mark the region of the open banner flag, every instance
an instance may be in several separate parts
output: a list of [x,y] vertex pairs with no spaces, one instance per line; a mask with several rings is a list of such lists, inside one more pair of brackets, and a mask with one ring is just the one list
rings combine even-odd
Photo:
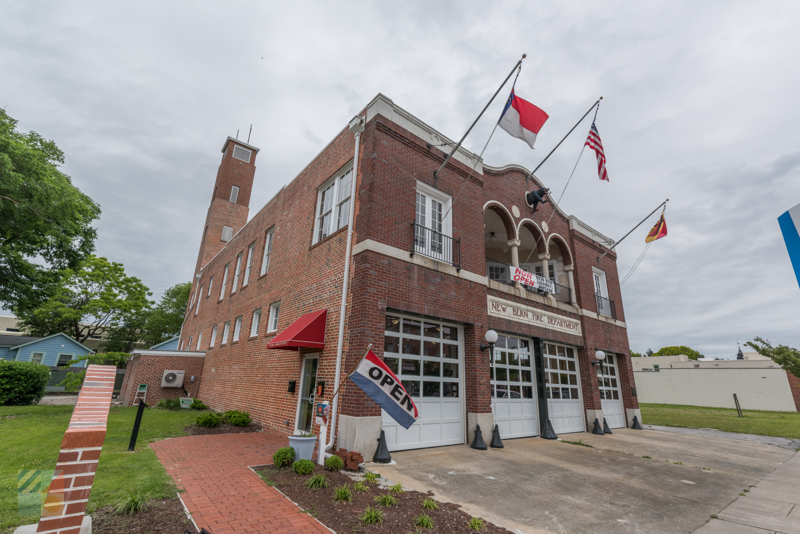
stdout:
[[779,223],[792,264],[799,284],[800,284],[800,203],[783,214],[778,219]]
[[415,422],[419,415],[416,405],[409,396],[397,377],[382,360],[369,350],[366,355],[349,377],[359,387],[388,414],[399,424],[407,429]]
[[544,124],[549,117],[545,112],[536,106],[516,96],[513,88],[504,109],[499,122],[499,126],[514,137],[524,140],[532,149],[537,135]]
[[667,228],[663,212],[659,220],[647,236],[645,242],[649,243],[656,240],[661,238],[667,236]]

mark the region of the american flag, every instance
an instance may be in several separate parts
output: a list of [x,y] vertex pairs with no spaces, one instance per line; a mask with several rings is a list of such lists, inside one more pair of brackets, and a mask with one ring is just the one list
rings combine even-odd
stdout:
[[609,181],[608,174],[606,168],[606,160],[601,140],[597,128],[593,122],[585,144],[585,145],[595,151],[597,160],[599,177],[602,180]]

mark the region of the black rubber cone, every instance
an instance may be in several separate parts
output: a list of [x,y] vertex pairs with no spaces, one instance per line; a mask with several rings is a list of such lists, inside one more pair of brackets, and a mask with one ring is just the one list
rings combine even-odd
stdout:
[[637,416],[634,416],[634,418],[633,422],[631,426],[632,429],[642,430],[643,429],[639,421]]
[[380,438],[378,440],[378,446],[376,451],[373,457],[373,462],[378,463],[391,463],[391,458],[386,441],[385,432],[381,430]]
[[504,448],[504,446],[500,436],[498,425],[496,424],[494,428],[492,440],[489,447],[496,448]]
[[473,441],[470,446],[471,448],[479,450],[487,450],[487,447],[482,436],[482,433],[479,425],[476,425],[475,433]]
[[612,434],[612,432],[608,424],[607,423],[606,419],[604,416],[603,426],[603,430],[605,434]]
[[551,423],[549,419],[546,419],[545,427],[541,436],[542,438],[552,440],[557,440],[558,438],[557,434],[555,433]]
[[594,434],[599,435],[604,435],[604,432],[600,425],[599,420],[596,418],[594,422],[594,426],[592,432],[590,433]]

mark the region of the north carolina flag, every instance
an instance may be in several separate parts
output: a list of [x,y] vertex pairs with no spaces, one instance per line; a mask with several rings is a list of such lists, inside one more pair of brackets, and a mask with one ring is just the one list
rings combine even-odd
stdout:
[[526,142],[532,149],[539,131],[549,117],[543,110],[521,98],[516,96],[513,87],[499,122],[499,126],[511,135]]
[[785,242],[799,285],[800,283],[800,203],[780,216],[778,220]]
[[419,415],[416,405],[408,395],[401,382],[382,360],[369,350],[355,370],[349,377],[358,386],[399,424],[407,429],[415,422]]
[[667,236],[667,228],[664,216],[663,212],[659,220],[650,232],[646,238],[646,244],[656,240],[661,238]]

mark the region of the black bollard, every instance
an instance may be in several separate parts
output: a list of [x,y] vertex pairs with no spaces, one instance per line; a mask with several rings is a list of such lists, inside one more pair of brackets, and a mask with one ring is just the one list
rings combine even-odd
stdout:
[[612,434],[612,432],[610,428],[607,423],[606,419],[604,416],[603,426],[603,430],[605,434]]
[[494,428],[492,440],[490,444],[491,448],[504,448],[504,446],[500,436],[498,425],[496,424]]
[[634,416],[634,418],[633,422],[631,426],[632,429],[642,430],[643,429],[639,421],[637,416]]
[[373,457],[373,462],[378,463],[391,463],[391,458],[386,441],[385,434],[384,430],[381,430],[380,438],[378,440],[378,446],[376,451]]
[[138,435],[140,425],[144,409],[146,405],[143,400],[140,400],[132,432],[128,450],[130,452],[134,451]]
[[479,450],[487,450],[487,447],[482,437],[480,426],[476,425],[475,433],[473,441],[470,446],[471,448]]
[[596,418],[594,422],[594,426],[592,432],[590,433],[594,434],[599,435],[604,435],[604,432],[600,425],[599,420]]
[[544,431],[541,436],[542,438],[552,440],[557,440],[558,438],[557,434],[555,433],[551,423],[549,419],[546,420]]

